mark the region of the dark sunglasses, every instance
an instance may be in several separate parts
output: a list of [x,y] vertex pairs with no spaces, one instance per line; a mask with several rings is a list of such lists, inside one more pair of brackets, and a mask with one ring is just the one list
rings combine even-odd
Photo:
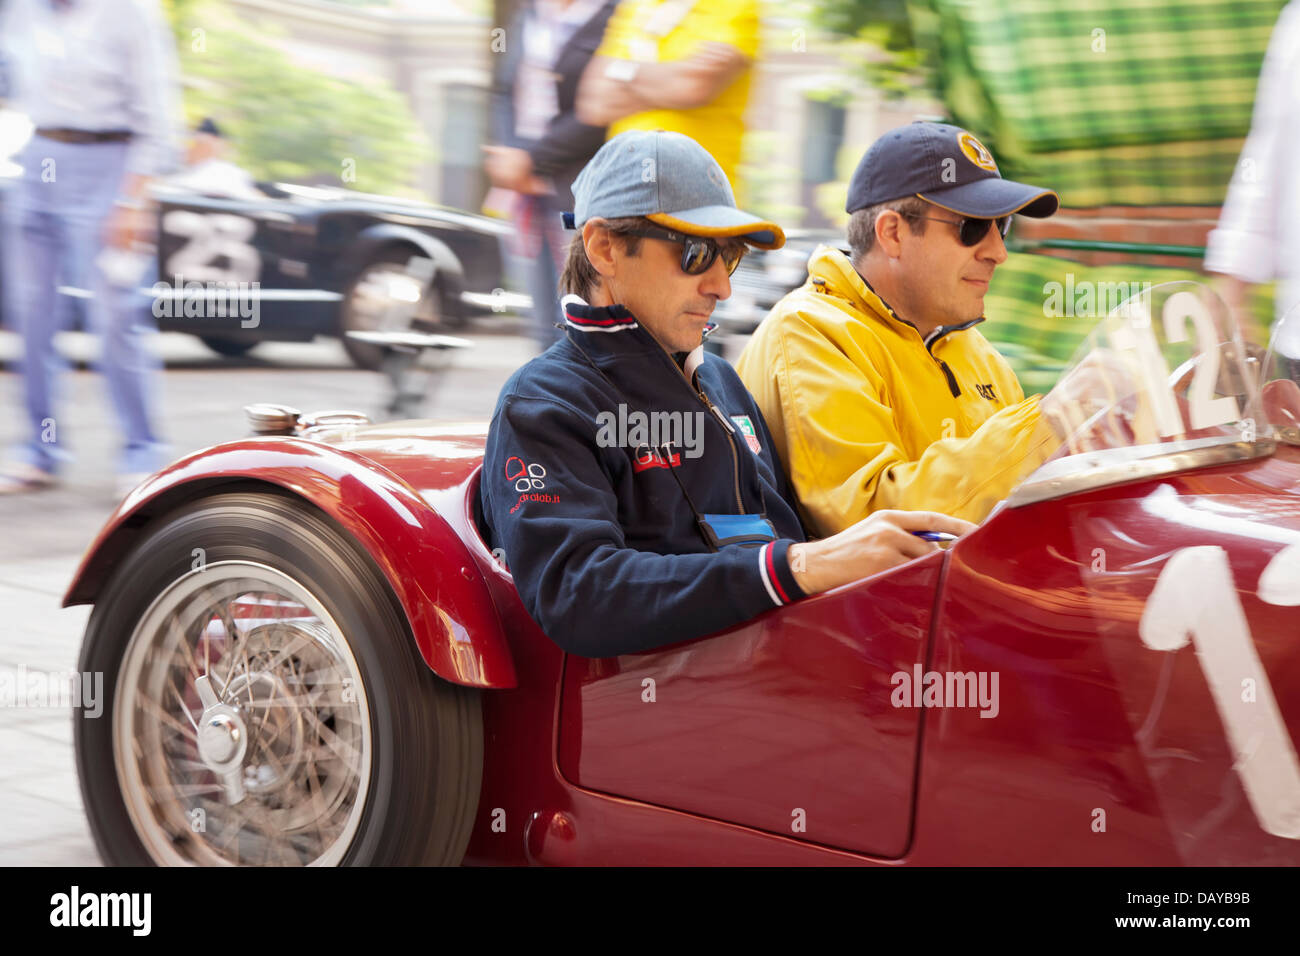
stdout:
[[974,246],[980,243],[988,233],[990,227],[996,222],[999,231],[1004,240],[1009,235],[1012,219],[1011,214],[996,219],[965,217],[957,221],[935,217],[925,216],[917,217],[924,219],[948,223],[959,227],[959,240],[965,246]]
[[647,224],[632,230],[618,230],[622,233],[648,238],[656,238],[682,244],[680,267],[687,275],[700,275],[706,272],[720,255],[728,274],[733,275],[747,249],[730,245],[725,248],[712,238],[685,234]]

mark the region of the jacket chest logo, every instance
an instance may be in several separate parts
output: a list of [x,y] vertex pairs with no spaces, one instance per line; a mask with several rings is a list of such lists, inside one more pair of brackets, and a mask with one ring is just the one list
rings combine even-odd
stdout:
[[681,450],[672,458],[698,458],[703,455],[704,411],[659,411],[647,413],[620,403],[616,410],[602,411],[596,415],[596,445],[602,448],[624,448],[632,453],[634,460],[639,461],[646,450],[676,447]]
[[739,415],[737,416],[730,416],[731,420],[737,427],[739,431],[744,437],[749,447],[754,454],[761,454],[761,446],[758,440],[755,428],[748,416]]
[[977,384],[975,387],[979,395],[989,401],[998,401],[993,384]]
[[633,472],[637,473],[656,468],[675,468],[681,466],[681,453],[671,451],[671,445],[660,447],[652,447],[648,445],[639,445],[633,453]]

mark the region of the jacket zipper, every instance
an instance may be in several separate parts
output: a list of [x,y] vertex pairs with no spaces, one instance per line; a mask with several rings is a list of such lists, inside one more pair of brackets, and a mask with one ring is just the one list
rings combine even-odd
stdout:
[[685,372],[677,364],[661,343],[655,339],[657,345],[662,353],[690,390],[721,423],[728,437],[728,445],[733,461],[733,487],[740,514],[746,514],[740,489],[739,474],[739,460],[734,438],[734,427],[700,389],[696,388],[687,378]]
[[[934,355],[931,349],[934,342],[952,332],[966,330],[985,320],[982,316],[974,320],[959,325],[946,327],[940,326],[933,331],[927,336],[922,337],[924,347],[938,365],[945,377],[952,397],[956,398],[961,396],[962,392],[954,374],[946,362]],[[881,301],[894,319],[915,329],[915,326],[899,317],[882,298]]]
[[961,396],[961,391],[954,374],[946,363],[943,360],[933,356],[938,363],[940,368],[946,377],[951,394],[955,398]]
[[954,374],[945,361],[934,355],[932,348],[933,344],[949,333],[965,329],[977,323],[978,321],[953,327],[940,327],[922,340],[927,351],[938,364],[947,381],[951,394],[954,398],[960,397],[962,393]]

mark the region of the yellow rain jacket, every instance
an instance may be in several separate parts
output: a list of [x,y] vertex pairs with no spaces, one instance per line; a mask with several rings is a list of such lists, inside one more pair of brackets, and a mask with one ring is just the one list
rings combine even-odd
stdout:
[[822,537],[842,530],[881,509],[932,510],[979,522],[1025,476],[1054,452],[1060,441],[1040,415],[1037,396],[1026,399],[1014,372],[974,326],[984,319],[934,330],[927,343],[916,328],[900,319],[866,284],[843,253],[823,245],[809,260],[809,280],[778,302],[741,354],[736,368],[763,413],[811,530]]

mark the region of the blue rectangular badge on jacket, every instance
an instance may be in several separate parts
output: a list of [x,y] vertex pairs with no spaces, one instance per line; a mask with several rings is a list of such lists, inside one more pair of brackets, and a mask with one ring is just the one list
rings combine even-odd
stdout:
[[773,524],[764,516],[757,514],[704,514],[699,517],[699,523],[707,542],[716,550],[729,546],[754,547],[777,539]]

